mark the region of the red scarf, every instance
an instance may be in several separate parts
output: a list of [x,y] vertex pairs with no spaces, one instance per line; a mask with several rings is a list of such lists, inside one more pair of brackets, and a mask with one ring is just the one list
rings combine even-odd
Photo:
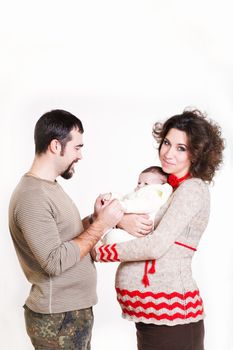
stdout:
[[173,174],[170,174],[168,177],[168,183],[174,188],[172,189],[176,189],[180,184],[182,182],[186,179],[190,177],[191,176],[189,172],[186,175],[180,178],[177,178],[177,176]]

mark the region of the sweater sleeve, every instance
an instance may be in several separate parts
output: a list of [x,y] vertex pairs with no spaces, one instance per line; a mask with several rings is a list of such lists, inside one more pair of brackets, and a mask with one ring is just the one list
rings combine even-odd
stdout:
[[45,272],[51,276],[59,275],[71,267],[80,260],[80,252],[78,246],[72,241],[62,242],[59,234],[54,212],[50,204],[45,196],[41,195],[41,193],[37,193],[37,200],[29,194],[25,193],[21,198],[19,205],[15,209],[15,217],[17,224],[20,229],[28,247],[38,263]]
[[[105,251],[106,247],[104,246],[101,247],[101,252],[97,251],[97,255],[96,260],[105,261],[120,261],[124,262],[131,261],[140,261],[157,259],[164,255],[171,246],[173,244],[195,216],[202,210],[204,203],[203,196],[204,198],[204,189],[202,181],[196,181],[192,179],[184,182],[174,193],[170,204],[160,222],[152,234],[142,238],[138,238],[127,242],[119,243],[114,246],[114,260],[112,254],[107,255]],[[107,250],[111,252],[112,247],[108,245]],[[112,260],[108,259],[108,255]]]

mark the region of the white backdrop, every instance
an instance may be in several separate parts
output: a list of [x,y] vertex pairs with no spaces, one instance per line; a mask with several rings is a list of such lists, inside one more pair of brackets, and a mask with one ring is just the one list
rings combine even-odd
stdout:
[[[221,125],[227,143],[224,166],[215,181],[215,186],[211,187],[212,203],[210,222],[201,242],[193,264],[194,275],[199,285],[205,305],[206,319],[206,350],[232,350],[233,268],[231,255],[233,240],[231,220],[232,179],[233,163],[233,122],[233,67],[231,1],[223,0],[219,1],[151,0],[102,0],[96,1],[66,0],[17,1],[9,0],[0,4],[0,41],[1,45],[0,86],[0,157],[1,161],[0,204],[1,215],[0,226],[0,278],[0,316],[1,348],[5,350],[28,350],[33,349],[25,332],[22,306],[30,288],[22,273],[10,238],[7,223],[7,212],[10,195],[21,176],[30,166],[34,154],[33,129],[36,121],[44,112],[56,108],[66,109],[79,117],[84,123],[84,159],[77,165],[75,177],[69,181],[59,180],[78,206],[83,217],[91,212],[94,200],[99,193],[111,190],[125,192],[134,188],[139,170],[158,162],[155,147],[151,134],[151,129],[154,122],[181,112],[187,106],[194,106],[206,112]],[[95,322],[92,345],[93,350],[114,349],[132,350],[136,348],[134,324],[120,318],[120,309],[115,299],[114,282],[115,264],[98,264],[98,288],[99,302],[95,309]]]

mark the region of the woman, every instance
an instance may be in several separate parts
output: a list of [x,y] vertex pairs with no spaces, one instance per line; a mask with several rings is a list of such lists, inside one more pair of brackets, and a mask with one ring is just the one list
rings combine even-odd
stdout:
[[[169,174],[168,181],[173,187],[173,193],[167,202],[155,216],[155,227],[153,233],[145,237],[122,243],[96,248],[96,261],[121,261],[116,276],[116,285],[117,297],[121,307],[123,318],[136,322],[138,350],[204,350],[204,316],[203,303],[196,283],[192,277],[191,263],[201,237],[208,223],[210,203],[208,184],[213,178],[222,161],[222,154],[224,146],[219,127],[207,118],[198,110],[192,110],[169,118],[163,125],[156,123],[153,129],[153,135],[159,144],[159,156],[163,171]],[[123,220],[123,227],[126,231],[129,223]],[[140,231],[145,229],[143,224]]]

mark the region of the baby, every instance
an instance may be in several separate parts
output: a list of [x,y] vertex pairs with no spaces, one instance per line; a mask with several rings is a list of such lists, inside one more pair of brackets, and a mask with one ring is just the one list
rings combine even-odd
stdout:
[[[126,213],[149,214],[150,219],[154,221],[155,214],[158,210],[168,199],[172,192],[172,188],[167,182],[167,174],[158,166],[152,166],[147,168],[140,173],[137,186],[134,191],[123,196],[115,193],[111,193],[105,196],[105,200],[109,200],[115,198],[119,200]],[[106,244],[110,244],[117,243],[130,240],[136,238],[124,230],[116,228],[112,228],[102,239],[102,243]]]

